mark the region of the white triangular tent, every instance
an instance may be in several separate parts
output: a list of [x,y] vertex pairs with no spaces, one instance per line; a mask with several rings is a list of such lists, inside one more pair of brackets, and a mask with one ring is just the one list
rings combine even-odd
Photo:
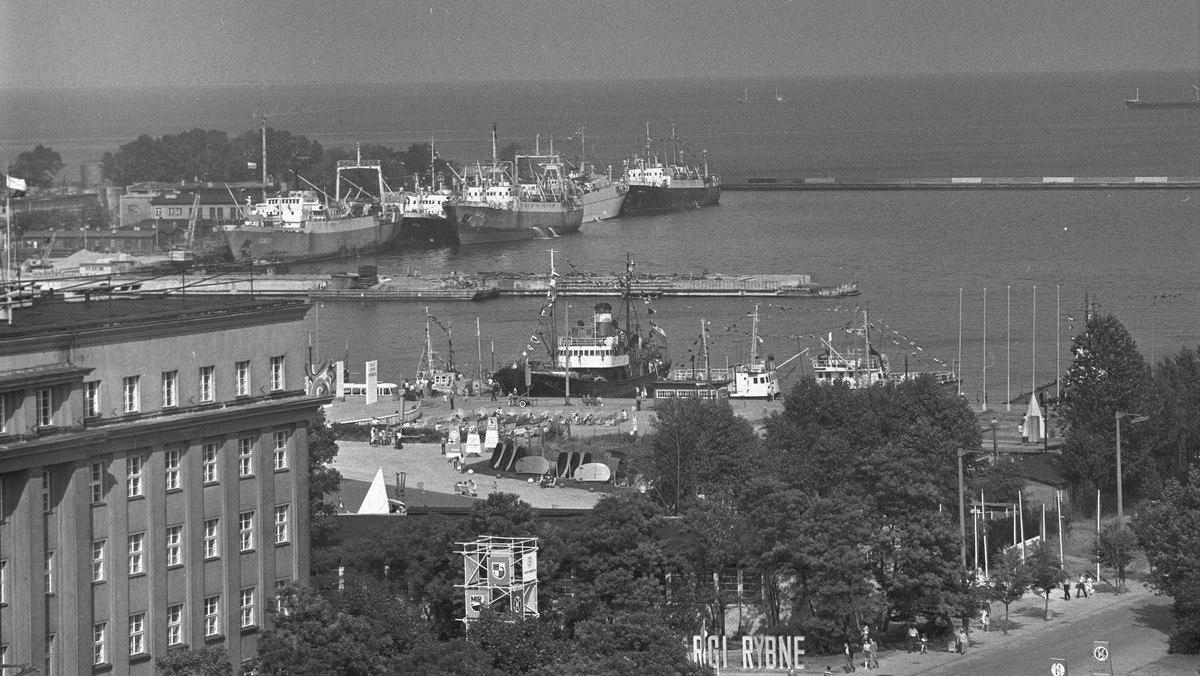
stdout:
[[359,514],[389,514],[389,504],[382,466],[377,471],[377,472],[357,512]]
[[1046,423],[1045,418],[1041,410],[1036,394],[1032,394],[1023,422],[1023,439],[1033,443],[1040,443],[1045,436],[1046,428]]

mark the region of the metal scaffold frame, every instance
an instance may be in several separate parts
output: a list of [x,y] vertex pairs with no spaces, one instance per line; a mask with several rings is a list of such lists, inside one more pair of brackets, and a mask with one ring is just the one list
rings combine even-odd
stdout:
[[482,536],[471,542],[459,542],[458,552],[464,559],[464,583],[455,586],[463,589],[464,607],[463,623],[467,624],[478,617],[481,609],[485,606],[502,613],[514,613],[523,618],[538,617],[537,538],[513,538],[493,536]]

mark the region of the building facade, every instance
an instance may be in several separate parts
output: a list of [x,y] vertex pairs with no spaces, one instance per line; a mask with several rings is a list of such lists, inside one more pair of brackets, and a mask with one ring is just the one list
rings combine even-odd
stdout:
[[0,325],[0,663],[38,667],[41,674],[154,674],[154,658],[173,648],[225,647],[235,665],[255,655],[257,636],[272,621],[277,588],[307,579],[308,565],[307,422],[327,400],[308,396],[304,384],[305,301],[146,298],[87,302],[44,300],[15,310],[10,324]]

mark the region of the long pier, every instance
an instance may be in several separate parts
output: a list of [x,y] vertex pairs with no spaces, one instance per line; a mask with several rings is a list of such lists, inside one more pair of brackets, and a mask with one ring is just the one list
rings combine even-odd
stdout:
[[722,189],[734,191],[826,191],[849,190],[872,191],[905,190],[1061,190],[1164,189],[1200,189],[1200,177],[1188,176],[1178,177],[1158,176],[1107,177],[1050,176],[1030,177],[980,177],[968,176],[937,178],[884,178],[878,179],[819,177],[767,177],[746,177],[739,182],[727,181],[722,184]]

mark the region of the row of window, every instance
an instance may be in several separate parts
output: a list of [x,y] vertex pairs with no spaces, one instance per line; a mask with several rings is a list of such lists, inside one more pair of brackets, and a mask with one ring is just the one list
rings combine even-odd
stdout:
[[[145,573],[145,532],[131,533],[127,536],[128,574],[134,576]],[[183,524],[166,527],[166,562],[168,567],[182,566],[184,562],[184,549]],[[204,520],[203,552],[206,560],[220,558],[220,517]],[[239,513],[239,552],[249,552],[255,549],[255,510]],[[100,539],[92,542],[92,583],[106,582],[108,576],[106,565],[108,540]],[[274,544],[279,545],[288,544],[290,540],[290,505],[279,505],[274,508]],[[48,552],[46,559],[46,593],[53,593],[53,552]],[[0,566],[0,600],[4,594],[2,586],[3,568]]]
[[[142,377],[137,375],[123,377],[122,381],[123,413],[135,413],[142,411],[141,400]],[[162,408],[178,407],[179,403],[179,378],[178,371],[165,371],[161,375]],[[205,366],[199,368],[199,377],[198,402],[203,403],[211,403],[215,401],[215,366]],[[85,383],[85,413],[87,417],[101,416],[100,381],[90,381]],[[235,362],[235,396],[249,396],[251,392],[250,360]],[[285,389],[285,379],[284,356],[270,358],[270,386],[272,391],[280,391]]]
[[[126,456],[126,492],[129,499],[145,496],[145,455]],[[164,462],[164,480],[167,491],[183,490],[182,468],[183,451],[179,449],[165,451]],[[203,483],[211,484],[220,482],[219,460],[220,444],[214,442],[201,445]],[[237,442],[239,478],[254,477],[253,451],[254,437],[238,437]],[[91,462],[89,486],[91,503],[95,504],[104,502],[106,469],[105,462]],[[289,469],[288,452],[289,433],[285,431],[275,431],[272,455],[272,465],[275,471],[283,471]],[[43,470],[43,511],[49,512],[52,506],[51,495],[51,470]]]
[[[129,615],[129,657],[135,657],[148,654],[146,634],[148,613],[143,611]],[[185,603],[168,605],[165,612],[168,646],[181,646],[185,640]],[[221,617],[222,595],[204,597],[203,634],[206,639],[222,635]],[[239,628],[250,629],[258,625],[255,587],[240,589],[238,598],[239,606]],[[110,661],[108,640],[109,630],[109,621],[100,621],[92,626],[93,665],[107,665]],[[291,582],[290,577],[276,580],[276,610],[283,613],[282,592]],[[47,664],[50,664],[53,635],[47,639]],[[49,666],[46,673],[51,673]]]

